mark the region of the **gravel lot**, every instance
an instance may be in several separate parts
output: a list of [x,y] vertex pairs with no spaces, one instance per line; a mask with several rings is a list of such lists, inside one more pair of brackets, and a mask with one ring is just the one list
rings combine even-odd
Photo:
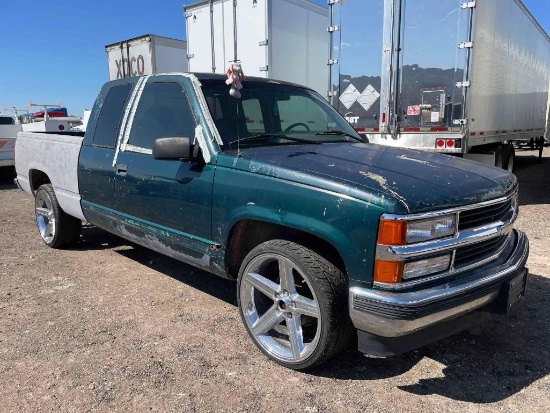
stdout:
[[526,299],[508,316],[407,354],[389,359],[369,357],[350,349],[322,367],[307,373],[289,371],[269,361],[255,348],[241,323],[236,306],[235,284],[160,255],[92,227],[85,227],[77,249],[51,250],[39,238],[34,221],[33,200],[12,184],[9,170],[1,172],[0,181],[0,412],[39,411],[93,411],[264,412],[404,412],[453,411],[550,412],[550,190],[550,151],[547,147],[543,164],[537,164],[534,151],[517,152],[517,174],[520,180],[520,215],[516,226],[528,234],[532,248],[528,264],[531,273]]

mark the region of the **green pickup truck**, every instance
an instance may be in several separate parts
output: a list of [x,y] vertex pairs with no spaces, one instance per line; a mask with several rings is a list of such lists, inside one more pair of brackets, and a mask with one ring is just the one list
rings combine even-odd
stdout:
[[265,79],[247,78],[238,100],[232,97],[222,75],[181,73],[124,79],[106,83],[96,100],[85,135],[19,133],[16,148],[17,184],[35,198],[36,220],[41,238],[52,248],[65,247],[78,241],[83,220],[135,243],[221,276],[236,280],[240,316],[249,335],[264,355],[291,369],[306,369],[328,360],[354,338],[360,351],[385,356],[402,353],[469,327],[495,314],[503,314],[524,295],[527,274],[528,240],[522,232],[512,229],[518,210],[516,177],[506,171],[449,156],[368,144],[318,93],[297,85]]

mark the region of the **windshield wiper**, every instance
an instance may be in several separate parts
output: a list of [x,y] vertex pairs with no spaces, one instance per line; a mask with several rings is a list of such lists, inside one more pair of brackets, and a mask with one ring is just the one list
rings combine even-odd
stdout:
[[291,137],[283,134],[265,133],[267,134],[259,134],[250,136],[235,140],[229,142],[229,146],[238,142],[244,142],[254,140],[258,140],[268,138],[273,138],[273,137],[285,139],[291,141],[310,144],[320,144],[319,141],[303,139],[295,137]]
[[364,143],[366,143],[364,140],[353,135],[342,131],[334,130],[329,130],[331,131],[318,132],[314,134],[317,135],[336,135],[349,137],[357,141]]

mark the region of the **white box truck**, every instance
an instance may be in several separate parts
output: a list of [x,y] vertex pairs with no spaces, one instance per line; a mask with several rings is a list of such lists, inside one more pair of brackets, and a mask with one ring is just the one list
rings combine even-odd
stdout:
[[330,32],[331,41],[329,97],[334,106],[372,143],[460,155],[513,170],[514,161],[514,143],[530,143],[539,147],[539,160],[549,119],[550,53],[550,38],[520,0],[477,0],[473,1],[445,0],[356,0],[350,1],[330,2],[331,27]]
[[329,39],[327,35],[328,9],[306,0],[203,0],[183,7],[187,33],[189,72],[226,73],[229,61],[241,60],[244,76],[255,76],[288,81],[305,85],[319,92],[326,93],[329,78],[326,68],[329,45]]
[[128,77],[146,75],[170,72],[185,72],[188,70],[187,63],[187,42],[185,41],[149,34],[145,35],[111,44],[104,46],[107,56],[109,75],[109,80],[114,80]]

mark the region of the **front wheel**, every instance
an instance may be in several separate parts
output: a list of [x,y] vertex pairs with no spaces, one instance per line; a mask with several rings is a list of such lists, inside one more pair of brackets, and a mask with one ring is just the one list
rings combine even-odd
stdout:
[[41,237],[45,244],[52,248],[60,248],[75,243],[78,239],[81,233],[82,221],[65,213],[60,207],[51,184],[46,184],[39,187],[35,196],[35,213],[37,226]]
[[240,270],[238,282],[238,298],[240,315],[250,336],[262,352],[270,358],[283,366],[297,370],[309,368],[321,364],[339,352],[347,342],[354,331],[348,313],[348,281],[344,273],[315,252],[293,242],[281,240],[273,240],[262,243],[251,251],[244,260]]

